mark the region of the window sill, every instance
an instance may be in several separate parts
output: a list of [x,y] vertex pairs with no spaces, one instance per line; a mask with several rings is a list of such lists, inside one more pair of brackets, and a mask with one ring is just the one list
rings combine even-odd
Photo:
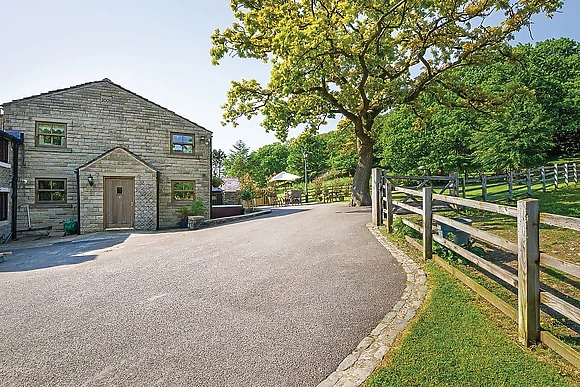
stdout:
[[72,208],[73,205],[70,203],[35,203],[29,206],[32,208]]
[[27,148],[27,150],[36,151],[48,152],[67,153],[72,153],[72,149],[71,148],[47,147],[37,146],[33,146],[35,147],[31,147]]
[[4,168],[11,169],[11,165],[10,163],[2,162],[0,160],[0,167]]
[[168,157],[171,158],[191,159],[195,158],[197,159],[201,159],[201,156],[197,154],[168,154]]

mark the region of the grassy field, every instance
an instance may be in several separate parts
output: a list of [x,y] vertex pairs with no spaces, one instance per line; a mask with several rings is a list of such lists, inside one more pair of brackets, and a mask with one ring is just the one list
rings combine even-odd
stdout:
[[[460,285],[429,263],[427,267],[434,289],[431,301],[397,351],[386,360],[383,371],[377,372],[369,386],[412,385],[528,385],[580,385],[580,372],[542,344],[531,350],[520,348],[517,342],[517,325],[485,301],[480,300],[474,293],[469,292],[460,296]],[[540,232],[541,250],[570,262],[580,264],[580,232],[542,225]],[[572,186],[545,193],[537,193],[535,197],[540,199],[540,211],[563,215],[580,217],[580,187]],[[450,212],[444,215],[467,217],[474,221],[473,225],[516,242],[516,223],[514,218],[472,210],[466,210],[460,213]],[[507,337],[513,347],[526,357],[542,358],[559,368],[555,375],[552,367],[541,370],[545,377],[555,377],[554,381],[542,381],[530,377],[519,380],[518,372],[512,369],[514,361],[519,364],[516,368],[526,368],[527,360],[504,360],[508,346],[503,340]],[[580,307],[580,281],[556,270],[542,268],[541,280],[564,297],[566,301]],[[491,280],[474,266],[458,263],[450,252],[438,249],[441,256],[447,255],[453,265],[513,306],[517,306],[517,298],[513,289],[509,289]],[[542,312],[542,328],[551,332],[580,351],[580,327],[558,314],[547,314]],[[470,248],[476,248],[483,257],[514,273],[517,267],[517,256],[501,251],[492,246],[476,242]],[[399,245],[411,255],[417,256],[417,250],[400,244],[402,235],[398,234]],[[399,231],[404,230],[407,236],[413,231],[399,223]],[[503,332],[503,337],[489,335],[496,328]],[[487,350],[494,347],[496,341],[500,343],[501,351]],[[558,379],[558,372],[572,376]],[[409,216],[419,223],[420,217]],[[482,338],[478,337],[480,331],[486,332]],[[515,356],[510,348],[510,357]],[[512,380],[505,378],[513,374]],[[487,340],[493,336],[493,343]],[[454,345],[461,342],[459,348]],[[484,359],[480,365],[480,357]]]
[[[580,264],[580,232],[551,226],[541,225],[540,230],[540,247],[543,252],[572,263]],[[580,217],[580,187],[570,186],[559,190],[545,193],[537,193],[534,197],[539,199],[541,212]],[[470,211],[466,215],[474,220],[473,226],[488,231],[516,243],[516,219],[495,214]],[[580,308],[580,280],[550,268],[542,268],[541,281],[563,296],[566,301]],[[579,327],[562,316],[553,315],[543,315],[542,326],[552,332],[569,344],[580,350],[580,336],[577,332]],[[475,242],[475,246],[481,247],[485,258],[506,269],[515,273],[517,268],[517,256],[500,250],[492,246]],[[486,277],[471,266],[464,266],[464,271],[470,273],[474,278],[481,277],[480,283],[494,291],[505,300],[515,306],[517,301],[512,289],[510,294],[500,291],[501,287],[485,280]]]
[[377,387],[382,386],[565,386],[575,385],[574,379],[562,375],[565,371],[556,366],[544,363],[522,348],[482,310],[478,297],[460,284],[434,264],[428,264],[424,266],[428,274],[432,291],[424,307],[404,338],[399,343],[400,347],[389,354],[380,367],[367,382],[367,386]]

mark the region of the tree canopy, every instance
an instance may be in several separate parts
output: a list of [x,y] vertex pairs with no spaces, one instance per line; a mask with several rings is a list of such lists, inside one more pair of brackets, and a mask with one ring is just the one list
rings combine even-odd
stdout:
[[211,53],[215,65],[227,55],[236,55],[243,58],[252,58],[272,63],[269,84],[262,85],[254,79],[233,81],[224,106],[224,122],[235,124],[242,117],[249,118],[260,113],[265,117],[262,124],[268,131],[273,130],[280,139],[285,139],[289,128],[303,124],[315,130],[330,117],[340,115],[350,122],[357,139],[358,160],[352,190],[352,205],[370,205],[369,182],[375,138],[373,131],[374,120],[380,114],[395,107],[412,103],[430,86],[458,89],[457,85],[445,81],[445,74],[454,69],[483,62],[487,50],[504,44],[514,32],[529,24],[532,14],[553,12],[561,6],[561,0],[457,0],[388,0],[379,2],[364,0],[272,0],[268,1],[232,0],[230,4],[237,21],[223,31],[217,30],[212,37],[213,45]]
[[580,94],[580,45],[576,42],[565,38],[517,46],[500,53],[490,52],[490,63],[456,70],[451,74],[461,79],[464,84],[478,90],[480,94],[485,95],[490,107],[480,106],[476,109],[467,109],[456,100],[425,94],[418,100],[423,108],[418,111],[408,107],[399,107],[377,118],[377,135],[379,142],[377,153],[382,165],[398,174],[417,173],[420,166],[432,172],[443,174],[452,172],[505,171],[538,165],[549,157],[572,157],[580,153],[580,101],[574,97]]

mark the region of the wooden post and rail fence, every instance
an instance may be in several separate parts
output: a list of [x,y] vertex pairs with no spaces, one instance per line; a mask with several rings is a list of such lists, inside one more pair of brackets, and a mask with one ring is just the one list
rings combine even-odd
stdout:
[[[542,342],[554,350],[575,366],[580,368],[580,353],[549,332],[540,329],[540,305],[545,306],[580,325],[580,309],[547,291],[547,287],[540,281],[540,267],[549,267],[580,279],[580,266],[560,259],[540,251],[539,224],[580,231],[580,218],[567,217],[539,212],[539,202],[535,199],[525,199],[517,201],[517,207],[467,199],[457,196],[458,192],[453,190],[453,183],[448,187],[455,196],[434,192],[434,188],[425,184],[413,189],[396,186],[382,169],[376,168],[372,170],[372,223],[377,226],[384,224],[388,233],[392,232],[393,219],[397,209],[421,216],[421,225],[401,216],[403,224],[413,229],[422,235],[422,243],[418,243],[414,238],[406,237],[410,244],[421,250],[424,260],[433,260],[518,323],[519,340],[526,345]],[[447,205],[455,209],[460,206],[517,218],[517,244],[488,232],[450,218],[436,214],[434,203]],[[482,242],[490,244],[508,252],[517,254],[518,261],[517,274],[479,256],[448,239],[433,232],[433,221],[456,229]],[[490,275],[489,278],[505,286],[517,289],[518,302],[515,308],[442,259],[433,254],[432,247],[434,242],[463,257]],[[395,200],[394,196],[404,197],[404,200]]]
[[460,196],[464,198],[477,199],[485,202],[512,201],[525,197],[529,197],[536,192],[546,192],[552,189],[557,189],[574,184],[578,185],[578,163],[572,162],[549,165],[516,171],[511,171],[500,175],[481,174],[474,176],[460,176],[459,172],[454,172],[447,176],[408,176],[386,175],[386,179],[394,185],[404,185],[400,182],[408,182],[405,186],[414,185],[417,190],[427,186],[433,186],[433,191],[441,190],[442,192],[448,190],[452,196]]
[[519,198],[532,196],[534,192],[546,192],[551,188],[556,189],[573,184],[578,185],[578,165],[575,161],[571,163],[563,163],[526,169],[519,171],[511,171],[505,174],[497,175],[490,175],[482,174],[473,178],[465,177],[459,178],[461,195],[460,196],[480,199],[486,202],[494,202],[504,200],[514,201]]

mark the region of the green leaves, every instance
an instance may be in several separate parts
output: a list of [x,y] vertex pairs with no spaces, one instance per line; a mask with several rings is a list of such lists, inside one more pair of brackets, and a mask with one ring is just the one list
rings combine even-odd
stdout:
[[[477,0],[447,1],[386,1],[302,0],[298,1],[274,0],[266,2],[234,0],[230,2],[238,21],[223,31],[217,30],[212,37],[211,58],[216,65],[227,55],[273,62],[269,85],[262,86],[252,79],[233,83],[225,106],[224,122],[235,124],[240,117],[248,118],[261,112],[266,118],[263,125],[269,130],[274,130],[282,140],[288,132],[283,128],[319,120],[325,114],[340,113],[353,122],[357,121],[362,124],[385,110],[415,100],[420,93],[445,72],[463,65],[481,61],[480,53],[492,47],[503,44],[505,38],[527,24],[532,14],[539,12],[554,12],[562,3],[556,0],[486,1]],[[501,20],[497,25],[489,24],[486,20]]]
[[[224,123],[235,124],[241,118],[248,119],[260,113],[265,117],[262,125],[283,141],[288,136],[288,128],[305,124],[307,128],[316,127],[330,116],[339,115],[352,122],[351,128],[364,146],[358,147],[360,160],[367,159],[374,143],[373,122],[379,114],[397,107],[415,103],[424,92],[446,86],[441,80],[450,72],[461,67],[484,63],[486,51],[503,46],[512,33],[529,24],[531,15],[542,12],[553,12],[561,6],[561,0],[460,0],[456,1],[432,0],[387,0],[378,2],[367,0],[232,0],[230,4],[237,22],[223,31],[217,30],[212,36],[211,60],[217,65],[226,55],[256,59],[273,64],[268,85],[261,85],[253,79],[233,82],[224,107]],[[371,165],[365,161],[357,171],[363,177],[369,174]],[[362,196],[368,197],[368,188],[363,188]]]

